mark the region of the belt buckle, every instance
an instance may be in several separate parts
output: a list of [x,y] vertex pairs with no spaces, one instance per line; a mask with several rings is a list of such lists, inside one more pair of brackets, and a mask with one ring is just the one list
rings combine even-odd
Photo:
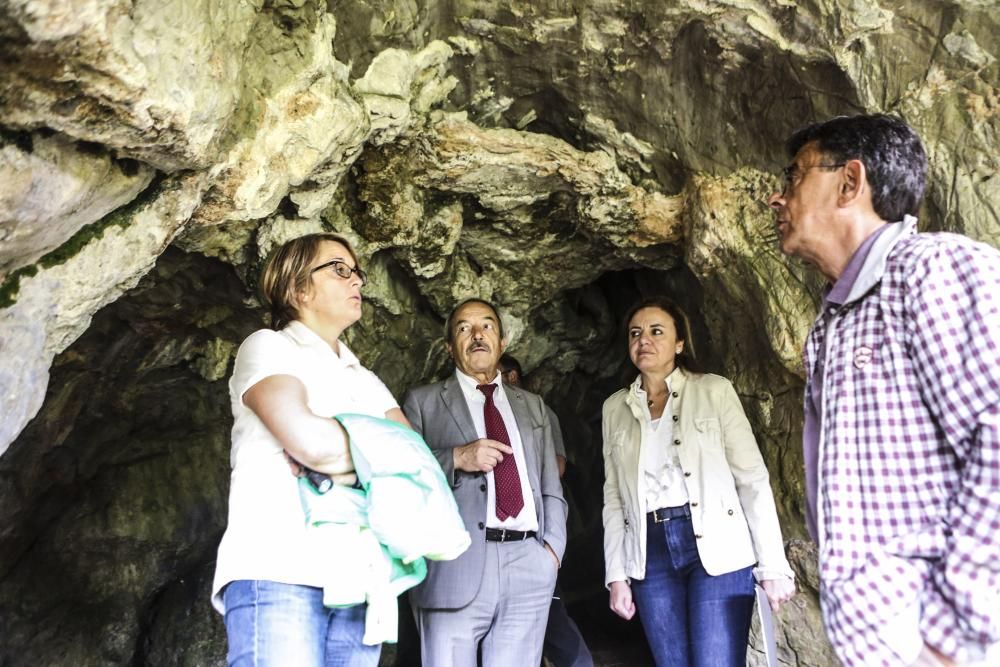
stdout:
[[503,543],[507,541],[507,530],[502,528],[500,530],[500,538],[499,543]]
[[657,510],[653,510],[654,523],[657,524],[668,522],[671,520],[671,517],[665,516],[661,518],[659,509],[655,509]]

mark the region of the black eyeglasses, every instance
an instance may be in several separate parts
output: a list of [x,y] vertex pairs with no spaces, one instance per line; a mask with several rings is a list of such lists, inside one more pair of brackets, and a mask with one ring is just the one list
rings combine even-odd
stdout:
[[783,188],[781,194],[785,195],[794,183],[796,176],[809,170],[818,168],[823,169],[838,169],[846,165],[846,163],[824,164],[820,164],[802,167],[794,163],[786,166],[782,169],[783,181]]
[[331,267],[336,274],[341,278],[345,279],[350,279],[352,273],[356,273],[361,281],[362,287],[367,284],[367,275],[365,271],[357,267],[351,267],[341,260],[335,259],[317,266],[310,271],[311,274],[326,268]]

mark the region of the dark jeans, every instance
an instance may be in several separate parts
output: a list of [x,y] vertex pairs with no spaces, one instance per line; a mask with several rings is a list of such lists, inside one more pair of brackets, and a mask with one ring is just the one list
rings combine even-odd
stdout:
[[543,646],[543,655],[552,662],[555,667],[594,667],[593,659],[587,646],[578,628],[569,615],[562,598],[561,591],[557,583],[556,591],[550,606]]
[[746,651],[754,601],[752,566],[717,576],[710,576],[702,566],[698,553],[690,515],[659,523],[647,518],[646,575],[643,580],[632,580],[632,593],[651,649],[658,667],[745,667]]

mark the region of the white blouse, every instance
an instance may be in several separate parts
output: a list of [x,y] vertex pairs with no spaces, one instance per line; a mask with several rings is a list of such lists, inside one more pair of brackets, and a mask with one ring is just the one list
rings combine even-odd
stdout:
[[[644,449],[642,465],[643,469],[643,481],[647,510],[681,506],[687,503],[689,499],[676,446],[673,445],[673,400],[670,384],[672,375],[667,378],[667,400],[661,417],[653,420],[647,406],[644,412],[644,425],[647,435],[647,445]],[[645,391],[638,391],[644,406],[646,399]]]
[[678,456],[674,453],[671,439],[673,430],[670,424],[664,424],[662,418],[656,422],[661,422],[658,427],[655,422],[647,425],[649,436],[644,465],[644,477],[646,506],[650,511],[666,507],[676,507],[688,503],[688,496],[684,481],[683,473]]

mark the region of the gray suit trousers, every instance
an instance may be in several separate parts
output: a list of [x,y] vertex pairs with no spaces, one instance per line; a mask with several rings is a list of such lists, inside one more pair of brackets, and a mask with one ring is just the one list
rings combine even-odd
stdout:
[[520,667],[540,664],[543,640],[557,573],[556,565],[550,553],[534,538],[518,542],[487,542],[483,576],[478,592],[468,605],[460,609],[414,609],[417,625],[422,637],[421,646],[422,665],[435,667],[474,667],[477,663],[477,647],[482,641],[482,667]]

